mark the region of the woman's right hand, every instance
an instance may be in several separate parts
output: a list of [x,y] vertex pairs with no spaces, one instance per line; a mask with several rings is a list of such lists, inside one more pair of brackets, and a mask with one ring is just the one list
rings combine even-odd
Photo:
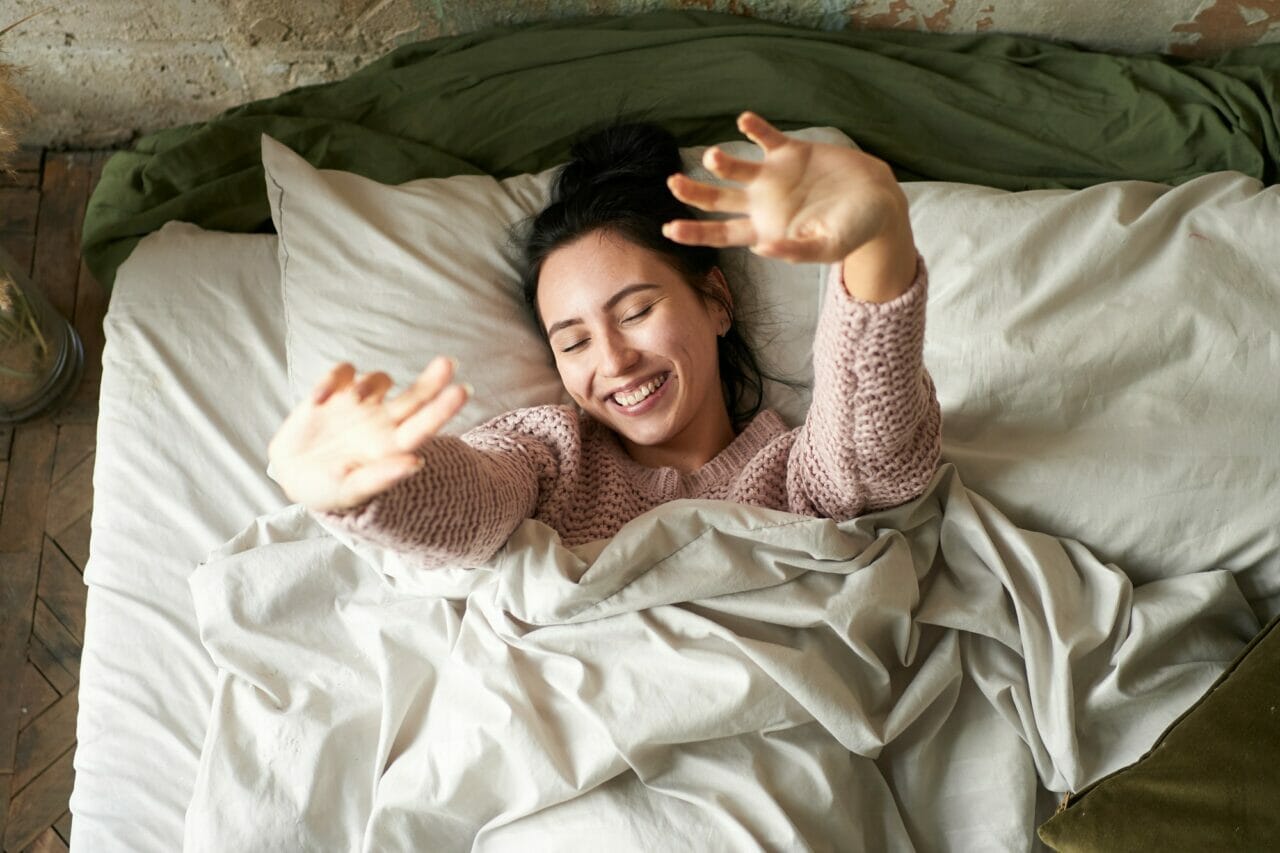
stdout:
[[268,446],[269,472],[290,499],[316,511],[335,511],[354,507],[383,492],[420,469],[423,461],[414,451],[429,440],[462,408],[471,393],[468,386],[452,384],[454,361],[439,356],[428,365],[408,389],[393,399],[384,399],[393,382],[385,372],[366,373],[357,380],[353,365],[341,362],[316,384],[310,398],[299,404],[285,420]]

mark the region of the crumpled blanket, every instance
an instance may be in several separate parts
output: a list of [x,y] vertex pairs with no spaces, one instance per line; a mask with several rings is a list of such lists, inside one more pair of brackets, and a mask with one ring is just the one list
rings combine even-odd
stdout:
[[569,549],[548,526],[528,520],[488,564],[413,573],[390,552],[340,538],[298,505],[263,517],[208,557],[191,578],[202,640],[220,671],[186,831],[187,850],[965,850],[1028,849],[1050,793],[1074,790],[1136,759],[1210,684],[1259,627],[1229,571],[1206,572],[1133,587],[1118,567],[1101,564],[1078,542],[1018,529],[944,464],[923,497],[842,523],[717,501],[675,501],[635,519],[609,540]]

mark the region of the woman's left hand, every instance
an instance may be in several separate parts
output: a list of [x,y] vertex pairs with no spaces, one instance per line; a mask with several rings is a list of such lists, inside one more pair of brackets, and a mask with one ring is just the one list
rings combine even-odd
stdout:
[[707,149],[703,163],[714,176],[744,185],[715,187],[678,173],[667,180],[676,198],[703,211],[746,215],[728,220],[675,220],[664,225],[664,234],[675,242],[719,247],[746,246],[756,254],[797,262],[832,263],[843,260],[878,236],[901,232],[904,222],[909,230],[906,198],[885,162],[856,149],[792,139],[752,112],[745,112],[738,119],[738,128],[764,151],[763,161],[755,162],[734,158],[715,147]]

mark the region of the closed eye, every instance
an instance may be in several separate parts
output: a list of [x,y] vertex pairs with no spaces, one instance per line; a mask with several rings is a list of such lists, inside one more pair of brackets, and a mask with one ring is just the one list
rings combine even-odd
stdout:
[[[633,313],[625,317],[620,321],[623,323],[630,323],[641,319],[649,313],[657,303],[656,301]],[[579,350],[589,342],[590,338],[585,338],[568,346],[561,348],[560,353],[571,353]]]
[[644,308],[624,318],[622,322],[629,322],[641,318],[650,312],[656,303],[652,303]]

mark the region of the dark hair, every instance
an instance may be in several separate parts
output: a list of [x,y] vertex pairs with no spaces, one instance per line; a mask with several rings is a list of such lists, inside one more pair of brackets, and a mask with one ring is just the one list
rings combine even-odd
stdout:
[[[683,169],[677,142],[669,132],[653,123],[615,124],[579,140],[571,147],[570,160],[556,176],[550,203],[529,224],[523,239],[524,269],[522,277],[523,294],[546,337],[536,304],[538,281],[543,262],[555,250],[601,228],[658,254],[704,298],[719,302],[733,319],[733,312],[726,296],[707,283],[708,274],[721,263],[716,248],[680,244],[667,239],[660,230],[667,220],[696,218],[694,210],[675,198],[666,185],[666,177]],[[763,375],[756,358],[736,323],[731,322],[728,332],[717,339],[719,371],[724,398],[734,427],[741,427],[758,413],[763,403]]]

